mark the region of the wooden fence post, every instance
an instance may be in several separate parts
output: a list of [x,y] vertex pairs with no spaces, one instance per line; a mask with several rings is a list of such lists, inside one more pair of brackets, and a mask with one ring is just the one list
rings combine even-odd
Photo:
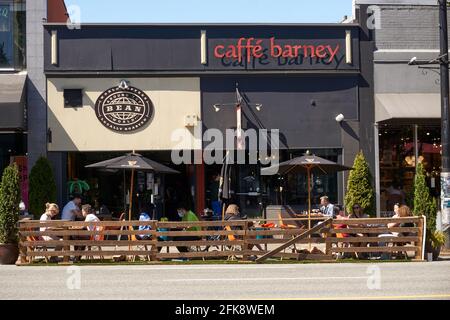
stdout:
[[242,251],[244,252],[243,257],[243,261],[248,261],[250,256],[244,253],[247,252],[249,245],[248,243],[249,237],[248,233],[249,229],[250,222],[249,221],[245,221],[243,224],[244,228],[243,226],[244,233],[243,240]]
[[[19,230],[19,255],[18,264],[27,264],[32,262],[27,260],[27,253],[28,247],[27,247],[22,244],[26,241],[26,237],[23,236],[21,231]],[[20,227],[21,223],[19,222],[19,229]],[[31,256],[30,259],[31,261]]]
[[331,252],[332,243],[329,241],[328,242],[328,237],[329,239],[331,235],[331,231],[333,228],[333,220],[330,220],[329,224],[329,228],[326,233],[325,239],[326,243],[325,254],[331,256],[332,253]]
[[425,249],[423,245],[423,238],[425,234],[424,231],[424,217],[422,216],[420,217],[419,218],[419,226],[418,237],[418,243],[416,243],[416,246],[419,248],[416,251],[415,259],[420,260],[422,260],[423,254],[423,252]]
[[155,261],[159,260],[157,256],[159,251],[158,250],[158,237],[156,234],[158,231],[158,223],[157,221],[153,221],[151,225],[151,228],[154,233],[154,235],[152,238],[153,244],[152,242],[150,259],[151,261]]

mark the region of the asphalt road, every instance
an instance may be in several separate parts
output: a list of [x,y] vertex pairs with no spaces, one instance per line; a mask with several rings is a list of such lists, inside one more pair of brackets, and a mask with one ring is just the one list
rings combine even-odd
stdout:
[[153,299],[187,299],[191,300],[210,299],[230,300],[241,299],[400,299],[443,299],[450,300],[450,261],[439,262],[391,263],[360,263],[354,264],[344,263],[322,264],[236,265],[165,265],[71,266],[30,267],[0,266],[0,299]]

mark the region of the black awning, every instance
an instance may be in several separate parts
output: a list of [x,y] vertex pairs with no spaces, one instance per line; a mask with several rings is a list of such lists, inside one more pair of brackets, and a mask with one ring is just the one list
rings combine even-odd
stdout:
[[26,74],[0,74],[0,129],[25,129],[26,125],[25,120],[25,90]]

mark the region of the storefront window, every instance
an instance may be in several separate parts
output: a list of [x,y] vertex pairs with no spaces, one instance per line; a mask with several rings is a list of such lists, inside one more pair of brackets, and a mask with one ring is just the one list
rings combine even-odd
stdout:
[[440,126],[418,126],[418,144],[419,160],[423,163],[427,176],[427,183],[430,189],[432,196],[436,197],[440,197],[440,183],[441,161],[441,130]]
[[22,70],[25,66],[25,27],[26,23],[25,16],[25,1],[0,0],[0,69],[15,69]]
[[[380,167],[380,208],[382,212],[391,212],[395,203],[401,203],[412,205],[413,199],[413,188],[416,165],[416,142],[417,146],[418,161],[423,163],[427,174],[427,181],[433,195],[437,197],[440,191],[439,185],[440,165],[441,167],[440,156],[441,149],[440,142],[440,126],[425,126],[409,124],[401,125],[386,125],[379,125]],[[417,131],[417,141],[414,139]]]
[[13,156],[18,156],[25,155],[26,145],[26,135],[19,133],[0,133],[0,177],[5,168],[10,164],[11,158]]

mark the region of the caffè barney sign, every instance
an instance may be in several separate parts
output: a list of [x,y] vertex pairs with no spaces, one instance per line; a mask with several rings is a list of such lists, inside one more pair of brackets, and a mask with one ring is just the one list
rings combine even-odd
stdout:
[[123,80],[119,86],[108,89],[100,95],[95,104],[95,110],[98,120],[107,128],[117,132],[133,132],[145,126],[150,120],[154,112],[152,103],[149,97],[141,90],[130,86]]

